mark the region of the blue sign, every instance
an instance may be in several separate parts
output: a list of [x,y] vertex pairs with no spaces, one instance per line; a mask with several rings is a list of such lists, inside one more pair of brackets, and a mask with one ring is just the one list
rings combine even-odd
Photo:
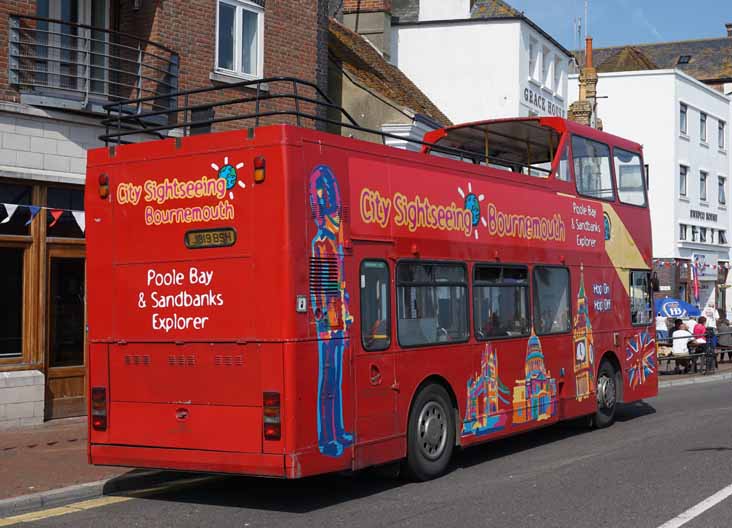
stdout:
[[701,315],[699,308],[678,299],[670,298],[664,298],[655,300],[655,311],[665,317],[680,318],[697,317]]

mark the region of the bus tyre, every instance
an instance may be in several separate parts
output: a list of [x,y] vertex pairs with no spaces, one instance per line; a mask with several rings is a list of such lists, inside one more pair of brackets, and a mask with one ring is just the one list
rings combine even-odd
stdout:
[[414,480],[423,481],[432,479],[442,474],[446,469],[451,457],[455,443],[455,435],[454,412],[449,395],[442,386],[432,383],[419,392],[415,399],[410,412],[407,434],[408,438],[406,468],[407,475]]
[[614,420],[617,405],[618,377],[615,369],[609,361],[603,361],[600,366],[597,379],[597,401],[598,407],[592,421],[595,428],[603,428],[612,424]]

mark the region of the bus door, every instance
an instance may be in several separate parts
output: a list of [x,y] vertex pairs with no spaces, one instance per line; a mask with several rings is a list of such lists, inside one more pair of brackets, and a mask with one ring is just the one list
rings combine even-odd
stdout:
[[354,326],[357,330],[352,336],[352,349],[354,353],[354,385],[356,392],[356,437],[355,468],[381,463],[401,456],[399,439],[397,435],[397,399],[399,387],[395,367],[395,354],[391,346],[392,336],[391,320],[392,298],[391,276],[392,268],[386,259],[372,258],[374,251],[360,251],[358,247],[353,253],[359,274],[358,278],[359,288],[358,309],[352,311],[356,319]]

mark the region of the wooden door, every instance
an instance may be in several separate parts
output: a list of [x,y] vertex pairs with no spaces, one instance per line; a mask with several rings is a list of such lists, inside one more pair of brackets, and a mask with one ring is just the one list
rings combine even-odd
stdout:
[[85,415],[86,411],[85,395],[86,337],[85,284],[85,260],[83,248],[69,247],[49,247],[47,264],[48,290],[48,335],[46,355],[46,419]]

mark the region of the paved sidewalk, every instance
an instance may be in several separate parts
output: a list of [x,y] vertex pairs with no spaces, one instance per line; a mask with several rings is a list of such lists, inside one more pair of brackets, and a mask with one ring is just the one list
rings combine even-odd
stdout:
[[[660,388],[667,386],[679,385],[703,381],[706,379],[712,380],[722,377],[732,378],[732,362],[728,358],[718,363],[718,366],[712,374],[706,375],[699,373],[678,374],[674,373],[674,364],[672,361],[666,372],[666,361],[661,364],[659,372],[659,384]],[[726,352],[724,357],[727,358]]]
[[50,421],[42,425],[17,429],[0,430],[0,499],[19,496],[77,484],[99,481],[128,473],[129,469],[90,466],[87,461],[87,423],[85,417]]

